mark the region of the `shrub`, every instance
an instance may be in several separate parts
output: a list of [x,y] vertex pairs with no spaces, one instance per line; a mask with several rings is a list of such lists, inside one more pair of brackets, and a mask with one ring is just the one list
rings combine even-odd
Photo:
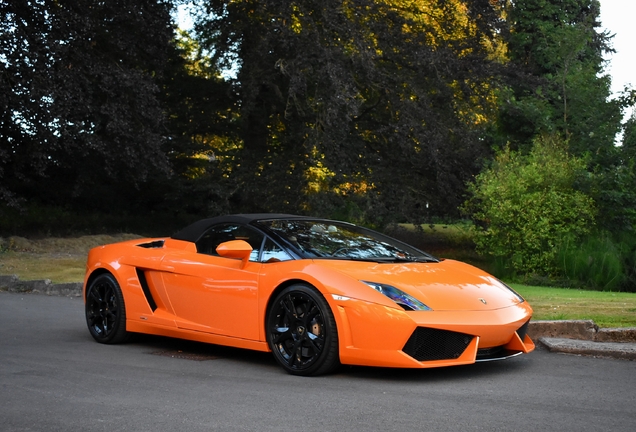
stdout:
[[560,273],[572,283],[589,288],[606,291],[617,291],[622,289],[627,278],[624,266],[623,249],[625,245],[614,242],[606,233],[588,238],[581,242],[573,242],[566,239],[558,248],[556,256],[556,265]]
[[557,270],[555,264],[556,247],[561,239],[568,238],[575,242],[589,233],[594,224],[595,206],[593,199],[579,190],[575,189],[575,185],[584,183],[587,173],[585,160],[570,155],[567,151],[567,143],[556,137],[543,137],[535,141],[529,154],[525,155],[506,149],[497,155],[492,165],[476,177],[474,182],[469,186],[470,198],[462,208],[476,223],[475,241],[479,251],[494,258],[507,260],[513,271],[520,274],[553,275]]

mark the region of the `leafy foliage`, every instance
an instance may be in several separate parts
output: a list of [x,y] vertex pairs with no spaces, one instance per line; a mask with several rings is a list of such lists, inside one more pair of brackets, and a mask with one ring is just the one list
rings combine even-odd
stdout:
[[[634,173],[634,121],[626,125],[623,147],[613,146],[622,108],[634,103],[634,94],[609,102],[609,78],[603,75],[603,55],[611,51],[609,34],[598,31],[598,0],[289,0],[197,0],[196,31],[190,35],[176,32],[169,13],[184,0],[0,0],[0,201],[15,208],[1,208],[0,225],[28,227],[40,234],[42,225],[74,227],[76,214],[121,218],[124,226],[151,216],[154,221],[181,220],[229,212],[270,211],[322,215],[382,227],[391,222],[429,222],[457,217],[468,184],[492,157],[494,148],[511,147],[502,153],[528,177],[525,183],[508,182],[498,193],[521,196],[506,210],[518,215],[499,228],[498,237],[520,220],[538,229],[523,242],[538,255],[551,252],[553,236],[572,220],[573,239],[583,234],[593,211],[585,211],[580,221],[570,209],[578,203],[589,206],[582,192],[594,198],[602,217],[599,224],[615,237],[633,229],[636,216],[636,177]],[[589,158],[589,176],[576,175],[561,186],[542,187],[556,178],[526,156],[538,135],[556,133],[568,141],[572,155]],[[525,270],[547,265],[547,255],[535,262],[522,253],[517,259]],[[483,219],[484,231],[495,235],[491,219]],[[472,213],[476,215],[482,198],[472,198]],[[563,219],[562,226],[544,222]]]
[[477,223],[476,242],[479,249],[490,256],[506,259],[513,270],[521,274],[537,273],[542,274],[554,274],[556,270],[554,262],[557,245],[564,239],[570,239],[575,242],[592,230],[595,217],[595,205],[593,199],[574,187],[586,174],[586,164],[584,160],[568,154],[566,143],[554,137],[545,137],[536,140],[530,153],[526,155],[506,149],[498,154],[492,166],[477,176],[469,188],[471,197],[464,206],[465,210]]
[[169,2],[153,0],[118,0],[97,2],[89,0],[1,0],[0,5],[0,50],[2,109],[0,113],[0,173],[4,197],[39,197],[45,201],[59,203],[78,198],[85,203],[116,203],[120,196],[153,176],[166,176],[169,170],[166,156],[162,148],[165,138],[163,110],[158,98],[159,89],[156,80],[162,73],[173,35]]
[[500,64],[490,60],[500,19],[488,1],[431,0],[426,2],[357,0],[350,2],[326,0],[280,2],[275,0],[231,2],[213,0],[199,2],[200,14],[196,25],[199,38],[210,52],[219,68],[236,69],[237,104],[240,114],[239,136],[242,146],[232,178],[240,186],[231,200],[244,210],[309,211],[316,214],[329,214],[353,201],[367,221],[422,219],[428,202],[431,213],[442,215],[455,213],[466,181],[480,168],[477,161],[489,154],[480,136],[482,125],[477,114],[492,106],[488,85]]
[[205,215],[231,212],[227,198],[235,187],[226,180],[233,168],[237,137],[237,114],[235,110],[235,93],[232,85],[221,76],[202,49],[199,43],[184,31],[180,31],[175,40],[175,44],[160,83],[162,89],[161,100],[167,117],[166,126],[169,136],[163,147],[169,158],[173,175],[158,188],[163,195],[158,196],[156,209],[168,212]]
[[596,290],[609,291],[634,290],[633,280],[628,280],[633,276],[633,269],[630,273],[629,265],[634,265],[634,240],[622,239],[618,242],[613,241],[610,235],[596,234],[589,237],[580,242],[574,242],[566,241],[559,245],[556,257],[556,264],[560,274],[573,284],[591,288]]
[[606,158],[606,163],[597,165],[594,169],[594,183],[593,196],[599,207],[602,218],[599,222],[603,230],[607,231],[619,238],[625,233],[633,234],[636,230],[636,118],[631,117],[624,126],[624,132],[622,145],[613,147],[610,157]]
[[530,79],[518,81],[502,92],[499,128],[504,142],[510,141],[514,148],[529,148],[533,138],[539,135],[557,133],[569,141],[571,151],[579,156],[590,152],[594,163],[607,163],[608,153],[612,153],[614,139],[620,127],[622,106],[620,100],[610,100],[610,77],[603,74],[605,62],[604,55],[612,52],[609,32],[600,30],[600,5],[598,0],[516,0],[506,2],[507,20],[510,29],[505,38],[508,43],[508,56],[512,62],[519,65],[530,73]]

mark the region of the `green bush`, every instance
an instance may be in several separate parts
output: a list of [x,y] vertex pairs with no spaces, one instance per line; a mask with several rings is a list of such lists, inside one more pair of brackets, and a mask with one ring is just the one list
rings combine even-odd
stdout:
[[593,199],[574,187],[584,183],[587,173],[585,160],[569,155],[567,149],[567,143],[556,137],[543,137],[535,141],[529,154],[524,155],[507,148],[498,155],[491,166],[478,175],[469,187],[470,197],[462,209],[475,221],[475,242],[479,251],[499,261],[506,259],[511,270],[520,275],[536,274],[552,275],[558,272],[555,263],[556,248],[562,238],[568,238],[575,242],[590,233],[593,227],[596,209]]

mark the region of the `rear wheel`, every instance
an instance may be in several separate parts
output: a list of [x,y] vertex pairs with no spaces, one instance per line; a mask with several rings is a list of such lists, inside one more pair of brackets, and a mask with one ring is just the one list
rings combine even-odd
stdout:
[[108,344],[120,343],[126,340],[128,334],[126,330],[126,318],[124,301],[122,293],[119,285],[115,278],[109,273],[105,273],[96,277],[89,285],[86,295],[85,311],[88,328],[93,338],[98,342]]
[[267,340],[270,348],[279,364],[289,373],[296,375],[314,375],[323,374],[331,371],[339,365],[338,346],[338,338],[336,326],[332,311],[322,295],[313,287],[302,284],[296,284],[286,288],[277,295],[269,308],[267,322]]

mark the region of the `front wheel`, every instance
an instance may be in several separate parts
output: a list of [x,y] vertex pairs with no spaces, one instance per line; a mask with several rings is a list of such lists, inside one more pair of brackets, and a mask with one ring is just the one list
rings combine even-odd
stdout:
[[118,283],[114,277],[109,273],[104,273],[92,280],[87,288],[85,309],[86,319],[89,331],[93,338],[98,342],[108,344],[120,343],[126,340],[128,336],[126,329],[126,317],[124,301],[122,293]]
[[322,295],[313,287],[302,284],[296,284],[283,289],[275,298],[269,307],[267,321],[267,341],[278,363],[290,374],[307,376],[328,373],[337,367],[339,363],[338,348],[338,338],[336,326],[332,311]]

